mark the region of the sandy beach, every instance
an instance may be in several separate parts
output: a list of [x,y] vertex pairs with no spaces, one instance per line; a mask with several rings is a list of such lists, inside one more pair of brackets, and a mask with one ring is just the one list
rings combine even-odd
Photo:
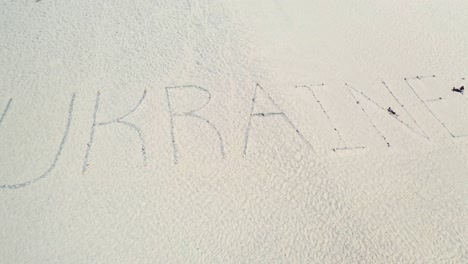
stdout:
[[76,1],[0,1],[0,263],[468,263],[468,96],[462,88],[468,86],[468,1],[353,1],[298,0],[220,1],[197,0],[177,1]]

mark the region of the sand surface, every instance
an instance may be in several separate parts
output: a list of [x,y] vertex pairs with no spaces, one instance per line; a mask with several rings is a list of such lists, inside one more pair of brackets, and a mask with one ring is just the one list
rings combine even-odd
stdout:
[[[468,96],[451,90],[468,84],[468,2],[459,0],[375,1],[298,0],[218,1],[192,0],[88,1],[25,0],[0,1],[0,263],[468,263]],[[388,106],[398,115],[389,114]]]

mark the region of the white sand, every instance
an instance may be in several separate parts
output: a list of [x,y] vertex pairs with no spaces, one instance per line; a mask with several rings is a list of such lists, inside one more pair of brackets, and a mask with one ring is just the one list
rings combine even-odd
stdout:
[[[450,91],[452,87],[467,86],[468,46],[468,1],[332,1],[318,0],[200,1],[84,1],[27,0],[0,2],[0,263],[468,263],[468,136],[468,96]],[[390,106],[400,116],[394,117],[385,111]]]

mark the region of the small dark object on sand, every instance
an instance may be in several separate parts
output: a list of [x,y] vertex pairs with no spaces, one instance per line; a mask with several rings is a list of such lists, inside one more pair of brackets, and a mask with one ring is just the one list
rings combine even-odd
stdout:
[[452,90],[453,92],[457,92],[463,95],[464,93],[464,86],[461,86],[461,87],[457,89],[458,88],[453,87]]

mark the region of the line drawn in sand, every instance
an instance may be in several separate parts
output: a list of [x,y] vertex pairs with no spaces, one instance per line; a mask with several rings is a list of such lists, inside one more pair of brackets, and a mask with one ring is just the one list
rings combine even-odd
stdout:
[[8,102],[7,103],[6,107],[5,107],[3,112],[0,117],[0,127],[5,117],[11,106],[11,105],[13,98],[10,98]]
[[137,134],[140,140],[141,144],[141,153],[143,161],[144,166],[148,165],[147,164],[147,160],[146,145],[143,135],[142,130],[134,124],[123,120],[125,118],[135,112],[141,105],[146,96],[147,90],[144,90],[143,95],[135,106],[127,113],[122,116],[112,120],[103,122],[96,122],[97,114],[99,110],[100,102],[100,92],[97,92],[94,111],[93,114],[93,122],[91,127],[90,136],[87,146],[86,152],[83,160],[82,171],[83,175],[87,171],[90,152],[92,147],[94,143],[94,139],[95,131],[98,126],[101,126],[113,124],[120,124],[128,127],[134,130]]
[[[280,107],[266,91],[264,88],[257,83],[254,90],[254,96],[253,94],[251,109],[249,117],[249,122],[245,134],[245,141],[243,153],[244,158],[247,155],[248,143],[249,142],[251,126],[253,117],[262,117],[277,116],[282,116],[285,121],[293,128],[298,135],[307,145],[314,153],[315,151],[312,145],[292,122],[282,109]],[[269,101],[274,105],[278,112],[266,112],[254,113],[255,104],[256,102],[257,92],[259,88],[266,96]]]
[[401,106],[410,118],[418,128],[423,134],[423,136],[429,140],[430,140],[429,136],[426,133],[415,119],[409,112],[401,102],[394,94],[385,81],[382,81],[382,83],[386,89],[400,106]]
[[[369,115],[364,108],[360,103],[360,102],[355,96],[351,90],[352,89],[356,91],[355,89],[346,83],[345,84],[345,85],[350,94],[358,105],[367,118],[368,120],[375,130],[381,137],[385,142],[388,148],[389,147],[391,146],[385,135],[384,135],[382,131],[379,130],[375,124],[371,119]],[[386,109],[378,105],[378,107],[384,109],[386,112]],[[372,101],[371,99],[367,97],[368,99]],[[362,93],[362,95],[366,96]]]
[[[404,78],[404,80],[409,88],[410,88],[412,92],[424,106],[428,111],[443,128],[450,134],[452,138],[458,138],[467,137],[468,135],[468,134],[460,135],[455,135],[447,126],[431,109],[427,103],[428,102],[432,102],[435,100],[433,99],[427,101],[423,99],[422,98],[416,91],[416,89],[410,84],[409,80],[414,80],[421,81],[421,79],[428,78],[437,78],[435,77],[437,76],[434,75],[430,76],[422,76],[410,77]],[[442,99],[440,96],[440,100]]]
[[[16,184],[10,184],[0,185],[0,189],[17,189],[25,187],[42,179],[47,177],[54,169],[62,153],[64,146],[67,141],[68,135],[70,130],[72,119],[74,107],[75,98],[75,94],[73,94],[70,101],[68,109],[68,114],[65,129],[57,151],[55,155],[54,159],[48,169],[39,176],[25,182]],[[2,121],[4,116],[2,115]],[[10,101],[11,103],[11,98]]]
[[[219,139],[220,149],[222,158],[226,157],[223,138],[220,132],[212,122],[195,113],[205,107],[210,102],[212,97],[210,92],[206,89],[198,86],[192,85],[183,85],[185,86],[166,87],[166,93],[168,106],[169,110],[171,127],[171,136],[172,140],[173,152],[174,164],[177,164],[179,160],[179,150],[175,138],[174,117],[192,117],[206,122],[216,133]],[[208,99],[206,103],[195,109],[186,112],[178,113],[174,112],[170,96],[169,90],[174,89],[197,89],[204,92],[208,94]]]
[[[358,90],[347,83],[344,84],[351,95],[356,101],[356,102],[360,107],[363,112],[369,120],[369,121],[374,128],[380,135],[386,143],[389,148],[391,145],[382,131],[378,129],[374,122],[370,118],[370,116],[365,109],[360,103],[360,102],[353,93],[353,91],[359,94],[369,102],[375,106],[383,111],[392,113],[388,110],[392,107],[386,108],[382,106],[374,100],[372,99],[361,91]],[[405,107],[394,94],[386,83],[383,80],[382,83],[387,90],[390,94],[395,100],[404,110],[417,127],[420,132],[411,127],[410,125],[401,119],[400,119],[399,115],[393,114],[390,115],[393,119],[400,123],[410,131],[417,135],[422,137],[430,141],[429,137],[416,121],[413,116],[409,113]]]
[[332,149],[335,153],[336,151],[349,150],[364,149],[367,147],[362,146],[352,147],[351,148],[343,138],[340,132],[335,125],[327,111],[325,109],[323,105],[316,95],[313,89],[313,87],[323,87],[326,85],[322,83],[323,84],[308,85],[304,85],[294,86],[297,88],[306,88],[312,95],[326,117],[331,126],[337,135],[342,146],[344,147],[332,148]]

